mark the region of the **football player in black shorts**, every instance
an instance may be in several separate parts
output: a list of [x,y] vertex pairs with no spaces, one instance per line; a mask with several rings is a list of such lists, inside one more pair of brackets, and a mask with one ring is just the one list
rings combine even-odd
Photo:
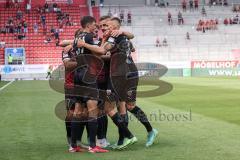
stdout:
[[[101,110],[100,113],[98,120],[99,123],[97,124],[101,127],[98,127],[98,131],[97,138],[98,136],[97,143],[98,145],[102,147],[106,147],[109,145],[110,145],[106,138],[108,124],[108,120],[104,110]],[[98,88],[101,90],[107,90],[109,77],[110,63],[110,54],[106,53],[108,54],[101,56],[102,59],[104,63],[104,66],[99,75],[98,78],[97,83],[98,81]],[[107,30],[107,21],[111,20],[111,17],[109,16],[101,16],[99,20],[99,30],[104,34]],[[127,36],[130,39],[134,38],[134,35],[128,32],[119,30],[115,30],[111,32],[111,36],[117,37],[118,36],[121,34],[123,34]],[[98,37],[97,45],[98,43],[99,47],[102,43],[102,38],[104,37]],[[100,98],[104,101],[103,102],[99,108],[104,109],[105,100],[104,98]]]
[[[111,77],[108,82],[112,82],[113,78],[112,79],[113,76],[118,77],[115,79],[119,79],[120,76],[122,80],[125,76],[127,72],[124,70],[120,69],[121,71],[118,70],[118,68],[125,68],[127,67],[123,66],[112,65],[113,57],[117,57],[115,55],[119,57],[118,55],[120,55],[121,60],[118,62],[122,62],[119,64],[122,65],[126,63],[120,61],[124,59],[124,54],[119,54],[117,53],[120,52],[117,47],[124,41],[129,41],[127,37],[122,34],[117,37],[118,40],[115,44],[113,36],[112,39],[108,39],[106,44],[105,42],[103,47],[99,47],[87,44],[85,42],[81,41],[78,42],[80,46],[83,46],[95,52],[98,52],[103,54],[109,52],[107,51],[111,51],[111,69],[110,71]],[[108,94],[109,100],[105,102],[105,108],[108,114],[111,118],[117,115],[119,116],[121,123],[124,123],[125,127],[126,128],[127,128],[126,124],[122,119],[120,115],[114,109],[116,101],[119,99],[119,95],[116,94],[118,91],[115,90],[116,86],[114,85],[115,86],[110,85],[113,83],[109,83],[107,94]],[[122,134],[125,138],[122,143],[117,145],[115,149],[121,149],[126,147],[129,143],[131,144],[136,142],[137,140],[138,139],[131,134],[125,132],[124,128],[119,128],[120,132],[121,130],[120,137]],[[110,22],[115,21],[114,17]],[[106,40],[103,39],[103,42],[107,41]],[[126,87],[122,87],[121,90],[125,88]],[[129,48],[128,46],[125,47]],[[124,82],[126,81],[121,81]],[[115,92],[112,91],[114,90]]]
[[[115,91],[120,101],[120,113],[126,114],[125,106],[127,106],[128,110],[135,115],[140,122],[145,126],[148,132],[148,137],[146,145],[147,147],[153,144],[155,138],[158,133],[156,129],[153,129],[147,118],[146,114],[137,106],[135,105],[136,97],[136,92],[138,81],[138,76],[137,69],[130,55],[131,53],[131,44],[127,38],[121,35],[116,38],[112,37],[108,38],[107,43],[103,47],[99,48],[81,42],[83,46],[84,46],[95,52],[105,53],[111,49],[111,72],[110,70],[111,78],[112,90]],[[110,30],[115,30],[120,28],[120,20],[117,18],[112,18],[110,22],[108,23]]]
[[[105,109],[107,113],[111,118],[117,127],[121,130],[124,135],[125,138],[123,144],[119,145],[118,148],[118,149],[122,149],[133,143],[135,143],[137,140],[128,129],[118,112],[117,113],[114,109],[115,104],[114,106],[113,103],[107,102],[107,105],[104,106],[107,106]],[[77,41],[77,45],[80,49],[81,48],[83,47],[82,43],[87,44],[91,46],[95,46],[86,42],[86,38],[84,42],[82,39],[80,39]],[[116,34],[123,33],[123,32],[116,31],[114,34]],[[62,43],[69,43],[69,41],[66,41]],[[100,54],[104,54],[107,52],[102,53]],[[101,53],[99,52],[94,52],[97,53]],[[96,45],[95,47],[97,47]],[[84,48],[86,48],[85,46]],[[71,44],[71,41],[70,42]]]
[[[76,50],[77,55],[76,60],[77,58],[77,68],[74,72],[74,85],[75,83],[74,91],[77,96],[80,105],[86,104],[88,111],[87,123],[89,131],[89,139],[90,143],[89,152],[95,153],[98,152],[108,152],[108,150],[103,149],[96,145],[96,138],[98,125],[97,121],[98,115],[97,101],[99,97],[97,87],[96,78],[98,74],[102,67],[101,60],[94,55],[93,55],[91,51],[86,48],[82,47],[78,47],[77,41],[80,39],[84,41],[89,44],[93,45],[94,43],[93,38],[93,34],[96,28],[96,20],[90,16],[86,16],[81,19],[81,25],[83,29],[80,35],[73,41],[71,43],[73,49]],[[84,121],[81,116],[82,111],[80,106],[75,106],[75,108],[72,120],[72,131],[78,130],[80,121]],[[76,136],[72,135],[71,144],[72,148],[79,150],[76,141]]]
[[[69,146],[69,152],[73,152],[80,151],[80,148],[75,148],[75,149],[71,147],[71,136],[72,138],[71,123],[72,119],[74,110],[75,109],[75,105],[79,106],[78,102],[77,101],[77,96],[74,95],[74,71],[77,66],[76,57],[76,53],[72,48],[71,46],[62,46],[65,47],[63,52],[62,53],[62,58],[65,69],[65,81],[64,85],[65,93],[65,103],[67,111],[67,116],[66,114],[65,122],[67,134],[67,139]],[[81,122],[79,127],[78,130],[77,140],[80,141],[80,146],[85,149],[88,148],[87,146],[82,144],[81,141],[84,128],[86,125],[86,123],[85,122]],[[75,37],[79,37],[78,36],[81,32],[81,30],[80,29],[75,32]],[[82,107],[83,115],[81,116],[86,116],[85,110],[87,109],[83,108]]]

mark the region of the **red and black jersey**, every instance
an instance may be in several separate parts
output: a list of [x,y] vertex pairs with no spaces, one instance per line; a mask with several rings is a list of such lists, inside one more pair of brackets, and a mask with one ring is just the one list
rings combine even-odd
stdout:
[[[65,81],[64,85],[66,89],[67,88],[69,89],[74,87],[74,71],[68,71],[66,68],[65,70]],[[67,53],[62,52],[62,60],[65,61],[70,61],[74,60],[76,55],[75,56],[75,52],[71,50],[72,51],[70,51]]]
[[[114,47],[110,50],[111,54],[110,71],[111,76],[126,76],[127,73],[132,72],[132,68],[134,68],[129,66],[135,66],[135,65],[131,56],[131,52],[133,47],[131,42],[130,42],[126,36],[122,35],[121,35],[115,38],[114,37],[110,37],[107,42],[112,44],[113,46]],[[135,68],[133,72],[135,72],[136,68],[134,67]]]
[[[102,64],[100,59],[96,56],[92,54],[92,53],[89,49],[82,47],[77,47],[77,43],[79,39],[83,40],[84,42],[88,44],[95,45],[94,42],[94,34],[92,33],[82,32],[76,39],[75,37],[74,45],[75,46],[73,46],[76,51],[76,52],[78,59],[78,63],[79,61],[81,62],[77,64],[81,64],[83,66],[87,66],[88,68],[88,72],[86,74],[94,75],[95,77],[99,73],[101,69],[103,64]],[[79,69],[81,69],[80,67]]]

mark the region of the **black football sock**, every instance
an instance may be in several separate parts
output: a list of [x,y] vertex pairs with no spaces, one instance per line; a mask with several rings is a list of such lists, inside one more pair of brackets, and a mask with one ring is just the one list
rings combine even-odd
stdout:
[[99,139],[103,139],[104,137],[103,133],[104,134],[103,132],[104,130],[103,131],[104,127],[104,117],[102,116],[97,119],[98,123],[97,137]]
[[71,145],[72,147],[76,147],[77,145],[77,140],[81,140],[82,133],[83,131],[84,125],[82,125],[81,119],[76,117],[74,117],[72,118],[71,127]]
[[128,127],[129,122],[128,111],[126,114],[122,115],[121,115],[127,127]]
[[89,117],[88,122],[89,132],[90,146],[92,148],[94,148],[96,145],[96,138],[98,126],[97,118],[91,117]]
[[147,132],[151,132],[152,131],[152,127],[145,113],[137,106],[136,106],[131,110],[129,111],[144,125],[147,131]]
[[80,122],[78,130],[79,130],[78,133],[79,134],[77,138],[77,140],[81,142],[82,141],[82,137],[84,130],[84,129],[86,125],[86,123],[81,120],[81,122]]
[[107,134],[108,124],[108,117],[109,116],[105,115],[103,117],[103,138],[107,138]]
[[[124,141],[124,131],[122,129],[118,128],[119,136],[118,145],[122,145]],[[124,122],[126,127],[128,127],[128,115],[127,114],[123,114],[119,116],[121,116],[121,121],[123,121]]]
[[114,123],[117,127],[119,127],[120,130],[122,130],[120,131],[124,133],[124,137],[131,138],[134,136],[132,134],[126,126],[124,122],[123,120],[122,122],[121,115],[120,117],[119,113],[116,113],[111,117]]
[[65,120],[65,123],[67,135],[67,140],[69,145],[71,145],[71,122],[67,120]]
[[86,122],[84,123],[86,127],[87,135],[88,143],[89,141],[89,133],[90,133],[89,129],[88,122]]

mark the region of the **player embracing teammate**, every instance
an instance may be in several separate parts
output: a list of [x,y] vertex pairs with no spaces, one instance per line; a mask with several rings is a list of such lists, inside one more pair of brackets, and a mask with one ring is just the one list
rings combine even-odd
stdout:
[[[128,128],[128,121],[127,110],[131,112],[145,127],[148,133],[146,145],[147,147],[152,145],[158,133],[156,129],[153,129],[147,118],[146,114],[135,104],[136,100],[138,80],[138,73],[137,68],[132,59],[131,53],[134,49],[130,39],[134,37],[131,33],[122,31],[120,30],[121,22],[119,18],[105,16],[100,18],[99,26],[103,33],[103,37],[97,42],[94,38],[94,33],[96,30],[96,22],[94,18],[90,16],[86,16],[81,19],[82,30],[80,34],[75,37],[74,41],[65,41],[60,44],[67,47],[64,48],[66,58],[70,51],[75,51],[75,58],[67,62],[73,62],[68,65],[72,66],[71,71],[74,75],[74,88],[69,95],[73,95],[76,100],[71,118],[67,128],[72,128],[67,130],[69,140],[71,136],[69,152],[77,152],[81,151],[80,147],[77,144],[77,140],[80,140],[83,130],[84,124],[88,127],[89,146],[88,151],[93,153],[100,152],[107,152],[109,151],[100,147],[107,147],[106,133],[107,133],[107,114],[111,119],[118,128],[119,134],[118,142],[112,146],[112,148],[121,150],[138,141],[137,138],[132,134]],[[65,67],[69,67],[63,58]],[[96,136],[99,140],[96,146]],[[114,110],[117,105],[118,107],[118,111]]]

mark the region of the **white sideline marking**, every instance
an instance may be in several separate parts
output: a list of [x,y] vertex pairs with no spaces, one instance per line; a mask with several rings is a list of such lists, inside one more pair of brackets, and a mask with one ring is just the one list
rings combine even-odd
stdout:
[[14,82],[15,81],[11,81],[5,85],[4,86],[0,88],[0,92],[8,86]]

